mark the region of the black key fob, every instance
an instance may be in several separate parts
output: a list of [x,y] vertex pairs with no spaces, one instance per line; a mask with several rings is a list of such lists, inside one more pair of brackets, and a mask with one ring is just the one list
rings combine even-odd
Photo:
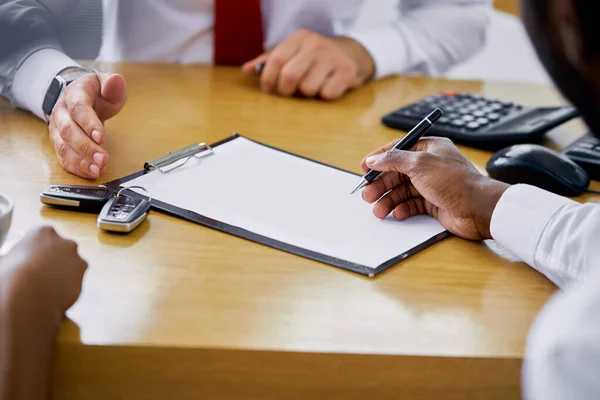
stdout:
[[135,198],[125,195],[120,195],[109,200],[102,209],[97,220],[99,228],[106,231],[125,233],[133,232],[146,218],[150,210],[151,204],[149,200],[140,198]]
[[107,188],[91,186],[52,185],[47,187],[41,192],[40,197],[41,202],[45,204],[61,208],[82,212],[98,213],[113,196],[113,192]]

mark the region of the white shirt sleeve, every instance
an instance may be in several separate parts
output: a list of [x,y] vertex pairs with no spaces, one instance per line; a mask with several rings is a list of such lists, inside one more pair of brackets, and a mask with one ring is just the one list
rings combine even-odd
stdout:
[[596,271],[581,285],[555,295],[541,311],[533,325],[528,338],[525,358],[522,370],[523,380],[523,398],[527,400],[594,400],[600,398],[600,340],[600,271]]
[[26,109],[43,119],[45,118],[42,108],[44,96],[54,76],[63,69],[80,65],[61,52],[61,47],[56,36],[56,27],[78,4],[80,0],[15,0],[13,1],[3,1],[0,5],[0,60],[0,95],[10,100],[14,106]]
[[516,185],[508,189],[501,198],[493,213],[490,229],[493,238],[501,245],[515,254],[521,259],[545,275],[559,287],[564,288],[570,283],[582,280],[596,268],[600,267],[600,253],[597,248],[600,237],[600,206],[592,203],[580,204],[574,201],[528,185]]
[[350,32],[345,35],[362,44],[373,57],[376,68],[375,79],[395,74],[406,73],[437,75],[445,72],[451,67],[473,55],[484,44],[491,5],[491,0],[402,0],[399,4],[401,18],[393,23],[371,30],[359,32]]

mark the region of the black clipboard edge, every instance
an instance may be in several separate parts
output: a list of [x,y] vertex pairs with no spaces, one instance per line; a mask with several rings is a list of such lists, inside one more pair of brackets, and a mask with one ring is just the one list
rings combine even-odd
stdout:
[[[445,231],[433,237],[404,253],[385,262],[374,269],[345,260],[340,259],[299,247],[264,236],[233,225],[227,224],[193,212],[153,199],[151,203],[153,207],[170,215],[208,227],[229,234],[260,244],[316,261],[324,263],[353,272],[361,274],[372,278],[411,256],[416,254],[450,236],[451,232]],[[358,174],[330,165],[250,139],[235,133],[236,134],[210,145],[214,148],[241,137],[267,147],[296,157],[358,176]],[[154,171],[148,170],[142,170],[104,184],[107,188],[116,191],[127,182]],[[128,191],[130,195],[144,197],[135,192]]]

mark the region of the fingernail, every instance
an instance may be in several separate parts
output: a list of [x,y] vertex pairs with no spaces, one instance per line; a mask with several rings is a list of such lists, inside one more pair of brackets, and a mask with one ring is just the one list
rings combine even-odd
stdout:
[[105,156],[101,153],[95,153],[93,156],[93,160],[96,164],[101,165],[103,165]]
[[100,144],[102,137],[100,132],[96,130],[95,129],[92,133],[92,137],[96,143]]
[[90,170],[93,175],[95,176],[99,176],[100,174],[100,169],[97,165],[93,164],[90,165]]
[[375,155],[371,156],[369,156],[366,160],[366,164],[369,165],[374,165],[378,162],[379,156]]

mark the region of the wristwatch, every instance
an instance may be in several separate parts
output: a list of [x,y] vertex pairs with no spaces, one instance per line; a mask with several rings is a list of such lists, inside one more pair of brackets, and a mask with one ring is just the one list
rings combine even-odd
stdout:
[[51,113],[63,90],[72,82],[81,77],[94,72],[83,68],[74,67],[72,68],[68,68],[58,73],[53,79],[47,91],[43,102],[42,109],[48,120],[49,120]]

